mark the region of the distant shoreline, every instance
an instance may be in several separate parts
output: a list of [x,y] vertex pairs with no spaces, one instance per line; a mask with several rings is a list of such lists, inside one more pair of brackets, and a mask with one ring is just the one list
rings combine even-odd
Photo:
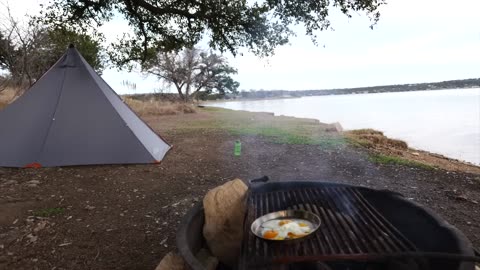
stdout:
[[469,89],[480,88],[480,78],[475,79],[455,80],[448,81],[427,83],[392,85],[363,87],[349,88],[329,89],[315,90],[263,90],[243,92],[233,97],[237,100],[254,100],[286,98],[296,98],[308,96],[340,95],[357,94],[383,93],[390,92],[400,92],[423,91],[430,91],[452,89]]
[[480,86],[476,87],[460,88],[449,88],[435,89],[419,90],[397,91],[372,92],[362,93],[349,93],[327,94],[315,95],[293,96],[287,96],[283,97],[281,96],[275,97],[271,97],[259,98],[261,97],[253,98],[245,98],[239,97],[227,99],[208,100],[200,101],[199,102],[201,106],[204,103],[208,104],[209,103],[227,102],[244,101],[254,101],[269,100],[292,99],[296,99],[306,97],[330,96],[354,95],[374,94],[389,93],[415,92],[431,91],[452,90],[463,90],[476,89],[480,89]]
[[266,100],[264,101],[271,100],[280,100],[287,99],[285,100],[292,99],[297,99],[302,97],[271,97],[269,98],[243,98],[227,99],[209,100],[199,101],[200,106],[201,105],[211,103],[226,102],[245,101],[259,101]]

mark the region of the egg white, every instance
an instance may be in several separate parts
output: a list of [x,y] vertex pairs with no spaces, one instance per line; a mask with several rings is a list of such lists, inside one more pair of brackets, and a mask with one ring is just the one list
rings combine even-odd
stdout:
[[[268,231],[276,231],[278,234],[274,240],[282,240],[289,237],[287,234],[292,233],[296,235],[301,235],[310,233],[313,227],[312,223],[306,220],[298,219],[289,219],[291,222],[281,225],[280,226],[280,222],[284,219],[275,219],[264,222],[262,225],[262,236]],[[307,226],[303,227],[299,225],[301,223],[307,224]]]

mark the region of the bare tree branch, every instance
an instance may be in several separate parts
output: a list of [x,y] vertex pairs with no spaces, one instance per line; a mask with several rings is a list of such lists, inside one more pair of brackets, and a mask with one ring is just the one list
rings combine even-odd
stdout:
[[161,52],[157,53],[156,57],[143,65],[141,70],[145,73],[155,75],[159,79],[175,86],[180,96],[185,102],[189,101],[191,97],[196,96],[200,91],[204,90],[207,95],[216,92],[222,95],[227,91],[236,91],[239,84],[229,77],[237,71],[228,65],[226,59],[213,53],[208,53],[196,48],[192,48],[177,52]]
[[27,21],[23,21],[19,18],[15,18],[11,10],[7,5],[0,3],[4,8],[0,22],[0,69],[4,70],[8,72],[7,78],[10,84],[20,89],[25,89],[35,83],[48,68],[57,61],[60,56],[64,53],[69,43],[78,41],[86,50],[84,56],[97,71],[101,71],[103,64],[100,52],[101,48],[100,41],[87,35],[74,32],[65,28],[48,28],[44,25],[36,23],[29,16]]

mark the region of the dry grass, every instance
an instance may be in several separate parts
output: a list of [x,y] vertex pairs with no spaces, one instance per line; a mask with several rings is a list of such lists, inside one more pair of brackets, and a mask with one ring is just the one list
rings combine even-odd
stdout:
[[401,164],[411,166],[427,168],[439,168],[451,171],[457,171],[473,173],[480,173],[480,167],[460,161],[452,159],[436,154],[414,149],[408,148],[408,145],[402,141],[386,137],[382,132],[370,129],[362,129],[345,132],[345,135],[351,144],[369,149],[371,156],[371,160],[380,164]]
[[[135,99],[128,97],[124,97],[125,102],[138,114],[142,116],[151,115],[173,115],[181,113],[196,113],[195,107],[191,104],[187,104],[175,102],[166,101],[150,100],[144,101]],[[7,105],[14,101],[17,97],[18,91],[12,88],[8,88],[0,92],[0,109],[4,108]]]
[[389,138],[385,136],[382,132],[371,129],[361,129],[357,130],[353,130],[346,133],[347,137],[348,137],[356,143],[362,146],[370,149],[387,148],[392,150],[403,151],[409,148],[408,147],[407,143],[403,141]]
[[1,109],[15,100],[17,96],[18,91],[12,88],[7,88],[5,89],[0,91],[0,109]]
[[153,115],[173,115],[181,113],[196,113],[194,106],[190,104],[179,103],[160,101],[155,100],[143,101],[130,98],[126,97],[128,98],[124,98],[126,104],[132,108],[137,114],[142,116]]

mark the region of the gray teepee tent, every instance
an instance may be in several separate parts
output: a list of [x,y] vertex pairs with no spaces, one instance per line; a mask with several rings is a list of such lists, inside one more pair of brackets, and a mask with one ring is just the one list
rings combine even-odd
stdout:
[[56,64],[48,71],[20,98],[0,112],[0,167],[47,167],[77,165],[110,164],[152,163],[160,162],[170,148],[168,144],[153,132],[143,121],[139,119],[104,80],[96,72],[72,45]]

